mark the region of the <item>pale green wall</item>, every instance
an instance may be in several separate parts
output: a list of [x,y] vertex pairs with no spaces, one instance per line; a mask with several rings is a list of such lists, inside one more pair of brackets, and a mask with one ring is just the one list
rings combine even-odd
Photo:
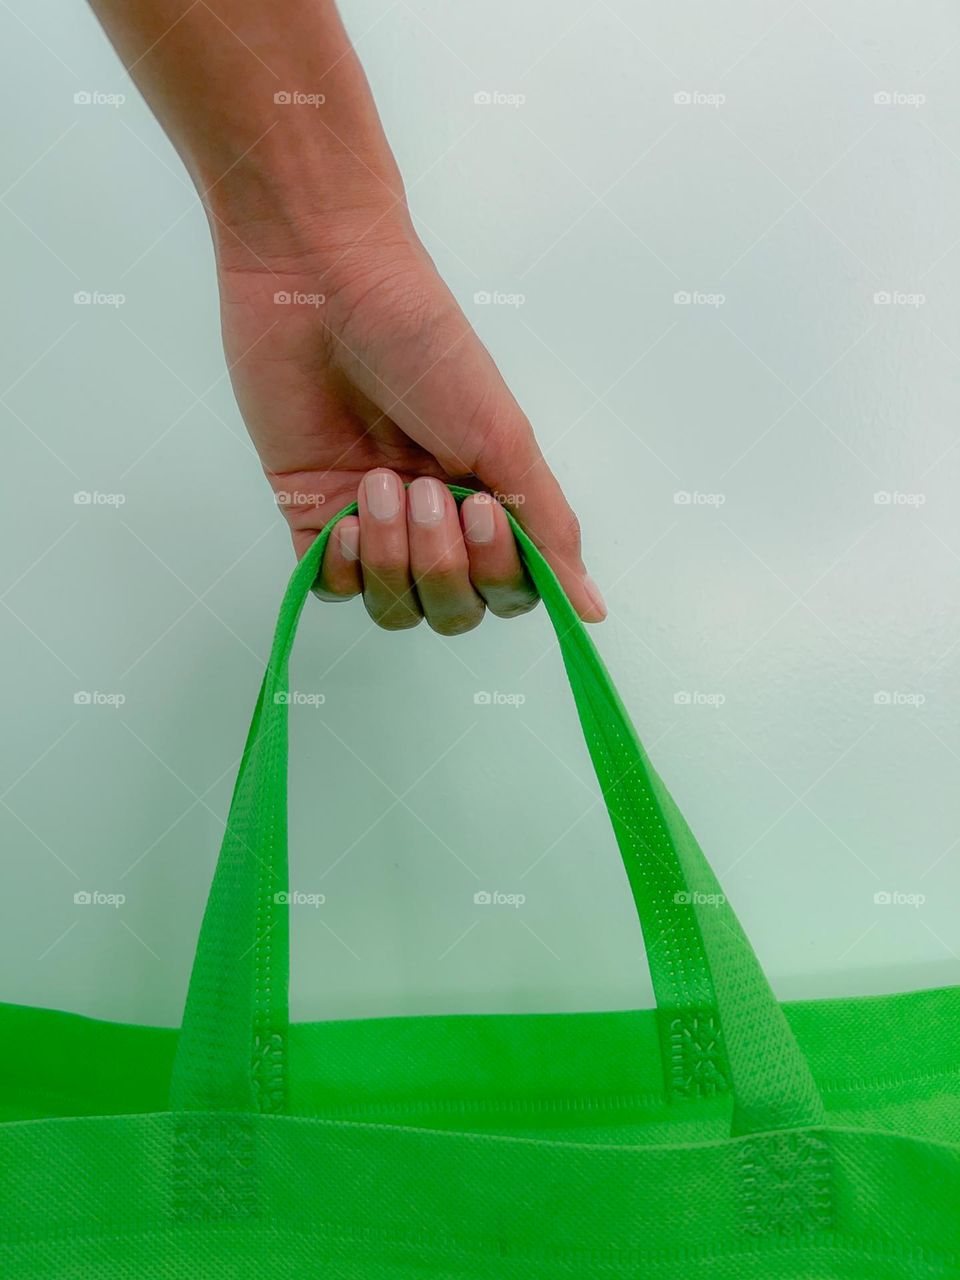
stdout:
[[[732,5],[409,0],[350,0],[345,6],[410,188],[424,238],[529,412],[584,524],[589,561],[612,607],[598,639],[645,739],[692,820],[783,996],[877,990],[958,981],[960,610],[960,231],[960,18],[948,3],[877,1],[778,8],[743,0]],[[224,380],[207,229],[178,163],[79,0],[0,5],[0,104],[3,120],[0,564],[2,675],[0,997],[131,1020],[176,1023],[236,763],[291,553]],[[461,641],[374,632],[358,606],[309,608],[295,669],[298,688],[325,692],[323,709],[300,711],[293,728],[293,885],[328,902],[296,912],[294,1001],[297,1015],[620,1006],[649,998],[637,929],[543,617],[487,626]],[[527,895],[522,910],[475,908],[472,893],[484,888]],[[123,708],[74,706],[76,690],[122,691]],[[475,690],[523,692],[523,708],[474,706]],[[76,890],[126,894],[122,908],[74,906]],[[882,289],[926,294],[921,308],[873,305]],[[478,290],[524,293],[523,307],[474,306]],[[125,293],[123,307],[73,305],[79,290]],[[526,95],[521,107],[474,105],[478,89]],[[123,508],[75,505],[79,490],[124,494]],[[678,290],[724,293],[723,307],[674,304]],[[922,907],[874,905],[877,890],[925,895]],[[725,94],[721,108],[674,104],[677,91]],[[127,94],[121,107],[73,104],[83,90]],[[874,93],[925,93],[923,107],[875,105]],[[875,504],[876,490],[923,494],[923,507]],[[924,695],[923,706],[875,704],[878,691]],[[677,691],[724,695],[723,706],[676,704]],[[723,506],[675,503],[677,492],[722,493]]]

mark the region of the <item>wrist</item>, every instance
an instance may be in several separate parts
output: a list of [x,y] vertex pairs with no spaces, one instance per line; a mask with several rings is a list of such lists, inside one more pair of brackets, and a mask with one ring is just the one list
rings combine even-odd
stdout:
[[344,169],[335,157],[304,156],[291,147],[283,152],[244,157],[224,178],[203,190],[202,199],[207,214],[220,272],[326,270],[341,254],[362,244],[373,247],[415,239],[400,181]]

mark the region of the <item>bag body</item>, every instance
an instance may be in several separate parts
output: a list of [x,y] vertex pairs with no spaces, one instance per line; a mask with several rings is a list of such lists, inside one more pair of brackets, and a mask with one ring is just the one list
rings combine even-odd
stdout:
[[179,1031],[114,1024],[51,1011],[0,1004],[0,1276],[28,1280],[112,1280],[122,1277],[408,1280],[609,1276],[900,1280],[960,1276],[960,987],[882,997],[778,1004],[696,841],[649,762],[586,632],[536,548],[513,526],[524,561],[550,613],[643,930],[657,1008],[630,1013],[444,1016],[291,1024],[287,1013],[288,957],[286,762],[289,657],[297,622],[337,516],[292,574],[243,757]]

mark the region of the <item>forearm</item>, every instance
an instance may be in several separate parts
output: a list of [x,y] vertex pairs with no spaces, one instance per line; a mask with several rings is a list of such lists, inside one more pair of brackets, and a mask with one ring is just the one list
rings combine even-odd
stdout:
[[248,244],[255,243],[257,254],[310,252],[315,237],[355,236],[371,229],[406,225],[402,183],[385,138],[367,82],[332,0],[91,0],[91,5],[127,68],[182,158],[207,209],[219,253],[242,260]]

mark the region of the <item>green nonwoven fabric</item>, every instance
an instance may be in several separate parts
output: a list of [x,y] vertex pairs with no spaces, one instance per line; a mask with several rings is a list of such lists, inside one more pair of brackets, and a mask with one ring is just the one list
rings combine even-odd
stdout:
[[331,521],[291,576],[241,764],[179,1032],[124,1026],[43,1010],[0,1005],[0,1276],[94,1280],[122,1277],[335,1277],[389,1280],[539,1277],[885,1278],[960,1276],[960,989],[780,1006],[688,826],[647,758],[591,641],[539,551],[513,522],[522,558],[548,609],[643,930],[658,1007],[633,1013],[440,1017],[290,1024],[288,1014],[286,779],[288,665],[297,623],[335,522]]

